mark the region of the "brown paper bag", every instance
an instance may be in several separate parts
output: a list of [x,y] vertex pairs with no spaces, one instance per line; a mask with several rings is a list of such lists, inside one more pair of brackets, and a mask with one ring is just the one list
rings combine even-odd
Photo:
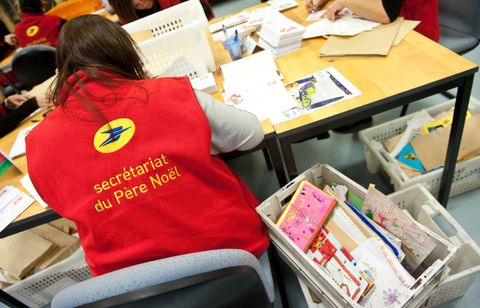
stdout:
[[[427,135],[419,136],[415,139],[411,141],[411,144],[418,156],[418,157],[427,171],[440,167],[444,165],[451,127],[446,127],[434,131]],[[457,159],[462,159],[473,152],[478,152],[480,147],[478,140],[478,132],[480,129],[480,115],[475,115],[465,122],[463,135]]]
[[45,224],[34,228],[30,230],[37,235],[49,241],[56,246],[48,253],[43,256],[38,262],[39,263],[35,266],[40,269],[44,269],[68,257],[80,247],[79,239],[63,232],[49,224]]
[[0,268],[6,271],[16,278],[21,279],[36,265],[41,258],[51,250],[54,244],[48,241],[28,230],[23,232],[19,233],[0,239]]
[[371,56],[386,56],[391,48],[396,37],[403,19],[404,18],[398,18],[397,20],[389,24],[381,25],[370,31],[363,32],[355,36],[350,37],[330,36],[320,50],[320,56],[352,56],[356,55]]

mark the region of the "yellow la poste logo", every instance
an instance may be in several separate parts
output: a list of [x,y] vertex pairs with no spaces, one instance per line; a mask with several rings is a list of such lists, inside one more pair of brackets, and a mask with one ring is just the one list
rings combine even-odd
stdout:
[[37,34],[39,30],[39,27],[35,25],[34,26],[30,26],[26,31],[26,35],[29,37],[31,37]]
[[115,120],[111,121],[107,124],[103,125],[96,133],[93,140],[94,146],[96,150],[102,153],[111,153],[116,151],[120,149],[126,145],[130,141],[133,136],[135,132],[135,125],[133,121],[127,118],[120,118]]

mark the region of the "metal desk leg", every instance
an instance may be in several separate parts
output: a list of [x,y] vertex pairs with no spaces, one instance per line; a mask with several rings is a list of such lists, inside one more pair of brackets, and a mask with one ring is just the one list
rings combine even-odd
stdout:
[[285,141],[280,141],[280,144],[283,156],[285,161],[287,173],[288,175],[290,180],[297,176],[298,175],[298,171],[296,165],[291,142]]
[[456,164],[456,159],[458,155],[465,122],[465,118],[468,108],[473,82],[473,74],[464,78],[464,83],[458,87],[454,113],[451,128],[442,178],[439,193],[438,200],[446,209]]
[[280,187],[281,187],[287,184],[287,179],[283,165],[283,162],[280,151],[276,136],[276,135],[272,136],[265,139],[269,153],[270,153],[271,161],[275,170],[278,182],[279,182]]

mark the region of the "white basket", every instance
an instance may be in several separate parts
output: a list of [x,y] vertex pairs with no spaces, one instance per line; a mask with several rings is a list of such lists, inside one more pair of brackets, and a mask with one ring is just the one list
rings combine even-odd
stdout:
[[208,21],[199,0],[190,0],[125,25],[123,27],[127,32],[132,33],[149,30],[153,33],[153,38],[138,44],[143,56],[146,68],[153,76],[188,76],[192,78],[214,71],[216,68],[214,60],[205,31],[208,26]]
[[[428,306],[436,306],[464,295],[474,280],[480,272],[480,249],[476,243],[469,237],[465,231],[448,212],[438,202],[422,184],[417,184],[394,193],[389,196],[399,207],[407,210],[417,221],[437,234],[448,240],[456,246],[458,250],[452,261],[448,264],[448,268],[440,283],[428,300]],[[306,300],[308,307],[312,308],[323,307],[313,302],[306,284],[299,278],[299,282]]]
[[[307,180],[319,187],[334,183],[345,185],[353,192],[363,199],[366,194],[366,189],[360,186],[328,165],[318,164],[304,172],[257,207],[257,211],[268,228],[271,241],[284,261],[306,282],[309,287],[322,301],[326,306],[343,307],[356,307],[357,304],[345,296],[338,286],[326,272],[312,260],[287,237],[275,223],[302,180]],[[417,279],[404,302],[397,305],[403,307],[417,307],[423,304],[434,291],[449,263],[454,257],[456,250],[455,246],[423,226],[418,226],[431,235],[436,244],[434,251],[425,260],[427,268]]]
[[[411,119],[415,114],[412,114],[407,116],[366,129],[359,132],[359,137],[364,146],[367,167],[370,172],[375,173],[383,170],[389,178],[391,183],[396,191],[409,186],[419,183],[423,184],[435,197],[438,196],[443,168],[410,178],[406,176],[400,168],[395,160],[390,157],[383,145],[384,141],[396,135],[403,133],[407,126],[407,120]],[[457,163],[453,179],[449,197],[480,187],[480,157],[476,157],[469,160]],[[451,100],[425,110],[433,116],[450,109],[454,107],[455,101]],[[480,102],[471,96],[469,105],[469,109],[472,114],[480,114]]]
[[55,294],[61,290],[77,283],[91,278],[90,271],[84,259],[84,253],[81,247],[73,254],[69,257],[50,267],[4,289],[5,292],[11,295],[29,307],[39,307],[50,304]]
[[437,234],[448,240],[458,248],[456,255],[449,265],[449,270],[443,278],[434,294],[430,297],[428,304],[432,306],[438,305],[464,295],[469,287],[480,272],[480,248],[474,241],[438,201],[421,185],[418,184],[388,195],[400,208],[404,208],[419,222]]

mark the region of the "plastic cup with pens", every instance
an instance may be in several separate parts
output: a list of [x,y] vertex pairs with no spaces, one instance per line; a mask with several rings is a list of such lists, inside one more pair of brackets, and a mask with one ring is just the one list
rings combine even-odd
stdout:
[[235,30],[235,34],[232,36],[228,35],[225,27],[223,27],[223,30],[225,35],[225,39],[223,43],[225,48],[226,48],[232,60],[236,60],[241,58],[242,52],[242,41],[239,37],[238,32],[239,31]]

